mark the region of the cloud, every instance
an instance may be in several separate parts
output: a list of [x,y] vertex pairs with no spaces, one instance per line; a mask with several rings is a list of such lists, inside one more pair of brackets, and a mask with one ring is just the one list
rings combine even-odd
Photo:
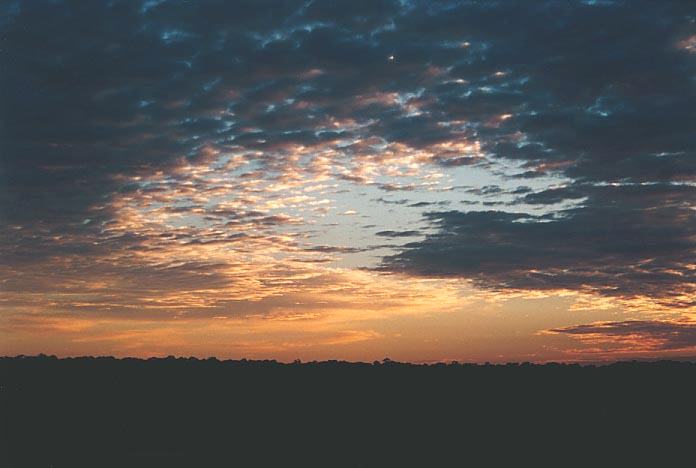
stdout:
[[[471,8],[471,4],[447,7],[449,18],[437,16],[413,21],[426,31],[437,20],[443,36],[460,27],[473,38],[485,38],[473,51],[486,58],[486,65],[475,58],[455,66],[449,75],[480,86],[461,91],[452,83],[440,88],[436,107],[451,118],[472,123],[483,153],[492,161],[505,159],[519,163],[526,171],[513,175],[513,179],[554,174],[568,178],[567,185],[529,192],[515,199],[516,211],[456,211],[427,213],[424,218],[440,231],[405,246],[402,252],[384,259],[384,268],[417,275],[465,278],[485,288],[546,290],[563,289],[590,291],[621,298],[647,297],[671,307],[694,307],[696,244],[694,217],[696,166],[695,114],[696,88],[692,79],[696,63],[683,47],[692,29],[681,3],[666,2],[657,7],[644,2],[639,9],[620,3],[599,6],[576,3],[535,2],[533,6],[490,5]],[[474,194],[498,196],[495,186],[480,186],[469,191]],[[505,206],[506,201],[483,201],[484,206]],[[473,14],[465,20],[464,11]]]
[[[658,184],[649,186],[638,185],[578,187],[590,198],[582,205],[548,214],[536,215],[496,211],[472,212],[449,211],[427,213],[426,217],[438,230],[423,240],[406,244],[403,251],[385,259],[385,268],[418,275],[468,278],[484,288],[503,289],[507,288],[548,290],[561,289],[593,291],[606,295],[626,298],[643,296],[655,299],[675,307],[693,307],[696,278],[693,266],[696,262],[696,219],[691,208],[696,196],[696,188],[683,185]],[[532,197],[535,204],[575,197],[575,189],[570,188],[541,192]]]
[[[442,211],[425,214],[438,231],[385,259],[384,268],[419,275],[469,279],[486,288],[581,289],[619,297],[643,295],[680,307],[693,304],[695,139],[696,103],[692,13],[685,2],[641,2],[589,5],[584,2],[350,2],[142,2],[117,0],[108,2],[11,2],[0,19],[0,82],[0,252],[3,286],[18,304],[59,291],[68,305],[91,304],[98,310],[179,305],[203,311],[313,288],[313,278],[324,278],[320,288],[330,288],[331,271],[320,266],[333,254],[362,253],[370,244],[347,247],[312,237],[326,214],[336,207],[337,190],[408,192],[410,209],[443,206],[451,200],[417,200],[422,191],[445,190],[451,174],[487,174],[468,194],[496,211]],[[340,209],[366,216],[371,208],[351,202]],[[516,193],[501,184],[509,181],[530,185]],[[379,227],[380,231],[403,237],[406,231]],[[322,184],[334,185],[331,190],[304,191]],[[132,303],[113,300],[115,290]]]
[[550,333],[569,335],[586,343],[600,345],[614,345],[626,350],[643,351],[664,351],[693,349],[696,345],[696,324],[691,322],[663,321],[636,320],[619,322],[601,322],[590,324],[571,326],[549,330]]
[[422,234],[416,230],[399,231],[387,230],[384,231],[380,231],[376,233],[377,236],[397,238],[402,237],[414,237],[419,236]]

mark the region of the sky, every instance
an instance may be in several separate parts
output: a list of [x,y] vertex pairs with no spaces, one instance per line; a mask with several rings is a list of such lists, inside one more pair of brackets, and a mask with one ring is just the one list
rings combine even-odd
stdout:
[[0,3],[0,354],[183,356],[293,360],[396,360],[416,362],[590,361],[696,356],[696,8],[687,1],[574,1],[208,0],[8,1]]

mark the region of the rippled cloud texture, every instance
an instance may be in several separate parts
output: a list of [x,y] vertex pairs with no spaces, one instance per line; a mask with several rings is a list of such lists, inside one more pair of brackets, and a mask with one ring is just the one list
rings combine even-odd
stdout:
[[5,1],[0,8],[0,324],[4,354],[40,352],[133,355],[185,354],[258,357],[438,360],[573,359],[693,354],[696,285],[696,14],[689,2],[618,1],[518,2],[470,1],[54,1]]

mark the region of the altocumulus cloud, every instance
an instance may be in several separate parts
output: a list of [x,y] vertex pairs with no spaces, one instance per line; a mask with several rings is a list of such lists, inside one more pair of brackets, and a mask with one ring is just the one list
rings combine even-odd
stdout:
[[428,276],[460,276],[472,279],[477,285],[501,290],[507,288],[549,290],[553,289],[590,290],[607,295],[625,297],[647,296],[671,306],[690,307],[694,305],[693,295],[696,278],[695,261],[696,220],[691,209],[695,200],[693,186],[658,183],[646,185],[589,186],[581,185],[563,189],[554,189],[523,197],[535,203],[575,197],[577,192],[586,196],[585,202],[580,206],[541,215],[495,211],[473,212],[431,212],[425,215],[439,230],[421,241],[406,244],[403,251],[384,260],[385,267]]
[[455,117],[478,122],[504,113],[504,119],[495,125],[481,126],[478,134],[489,157],[516,160],[527,168],[517,176],[527,179],[553,172],[569,178],[567,185],[525,194],[512,205],[543,208],[542,213],[511,211],[430,212],[424,216],[439,230],[422,241],[406,244],[401,252],[384,260],[384,268],[420,275],[469,278],[482,287],[495,288],[588,290],[625,298],[644,296],[671,306],[693,307],[696,278],[696,219],[694,215],[696,155],[696,61],[683,38],[692,36],[696,19],[683,2],[563,2],[535,3],[535,7],[477,3],[454,6],[441,21],[453,29],[460,18],[476,18],[477,25],[464,20],[463,29],[486,42],[485,63],[474,61],[455,67],[463,79],[501,69],[500,81],[491,83],[486,90],[468,96],[444,93],[437,102]]
[[[445,171],[475,167],[516,168],[510,177],[533,188],[491,211],[433,211],[425,214],[429,234],[383,260],[382,269],[417,275],[467,278],[486,288],[561,289],[588,290],[619,297],[645,296],[675,306],[693,306],[696,223],[694,216],[696,164],[696,57],[692,47],[696,26],[693,6],[681,1],[538,1],[528,2],[422,1],[108,1],[7,1],[0,8],[0,215],[3,221],[0,254],[7,266],[2,273],[17,278],[41,261],[79,254],[90,268],[108,265],[87,260],[118,252],[138,258],[133,252],[158,252],[181,241],[236,243],[245,233],[227,233],[217,226],[174,233],[133,229],[123,222],[118,236],[103,235],[122,217],[114,200],[147,200],[148,206],[171,205],[170,211],[206,216],[213,222],[250,223],[269,228],[301,221],[264,212],[251,215],[255,198],[240,208],[212,207],[203,200],[175,207],[167,192],[192,196],[210,188],[212,182],[182,175],[179,168],[214,164],[219,155],[238,155],[249,171],[235,173],[236,185],[259,179],[284,182],[310,175],[366,185],[388,192],[418,190],[423,184],[380,178],[407,156],[410,166],[426,166]],[[208,286],[226,282],[223,264],[199,262],[155,269],[163,285],[172,274],[184,285],[190,277]],[[566,185],[541,189],[533,181],[552,176],[567,181]],[[401,228],[379,231],[381,236],[406,238],[417,232]],[[124,259],[112,277],[136,272]],[[141,182],[156,174],[159,185]],[[245,195],[261,191],[246,184]],[[60,261],[54,268],[78,268]],[[282,243],[270,237],[263,241],[272,246]],[[153,277],[149,266],[142,277]]]

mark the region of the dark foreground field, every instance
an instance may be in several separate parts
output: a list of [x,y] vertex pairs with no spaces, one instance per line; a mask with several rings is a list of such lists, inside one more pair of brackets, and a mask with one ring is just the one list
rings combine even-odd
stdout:
[[[556,365],[408,365],[389,361],[371,364],[336,362],[282,364],[270,361],[228,361],[187,359],[37,358],[0,358],[0,467],[43,466],[317,466],[493,466],[506,459],[505,467],[548,458],[560,467],[582,459],[594,465],[610,449],[619,461],[654,456],[653,462],[663,466],[670,455],[693,448],[696,423],[696,365],[685,362],[631,362],[600,366]],[[668,466],[693,466],[691,458],[677,464]],[[658,441],[665,451],[655,451]]]

